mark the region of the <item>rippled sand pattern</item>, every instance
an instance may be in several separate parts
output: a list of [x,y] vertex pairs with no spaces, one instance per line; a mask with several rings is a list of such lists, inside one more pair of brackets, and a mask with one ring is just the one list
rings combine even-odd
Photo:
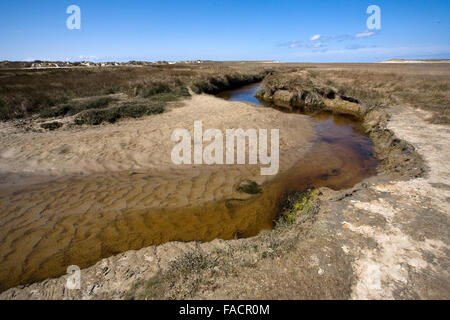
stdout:
[[[174,167],[164,159],[164,152],[170,152],[170,144],[157,140],[158,147],[148,146],[153,152],[150,163],[140,163],[138,168],[122,159],[128,159],[117,147],[114,135],[111,150],[103,149],[100,138],[119,130],[123,136],[137,128],[142,131],[155,123],[152,117],[134,122],[132,126],[116,125],[76,132],[75,136],[83,136],[86,140],[78,140],[74,148],[99,149],[104,153],[111,152],[105,161],[113,165],[111,170],[101,170],[98,155],[87,154],[80,163],[59,161],[57,155],[53,165],[62,176],[49,182],[5,189],[0,194],[0,289],[44,279],[65,273],[67,266],[75,264],[82,268],[93,264],[102,258],[121,252],[170,241],[209,240],[216,238],[228,239],[256,235],[261,229],[271,229],[277,210],[277,201],[284,192],[311,186],[347,187],[374,173],[376,162],[371,156],[368,139],[354,131],[347,119],[327,116],[317,119],[301,115],[279,113],[275,110],[248,107],[244,104],[219,103],[211,97],[196,97],[185,107],[173,110],[163,116],[173,115],[171,121],[179,120],[177,127],[190,128],[194,117],[204,118],[209,127],[225,122],[233,128],[245,123],[245,127],[268,128],[279,126],[281,137],[280,174],[275,177],[261,177],[257,166],[192,166]],[[248,177],[263,185],[263,193],[252,197],[235,191],[238,183]],[[229,108],[218,117],[209,117],[215,110],[198,109],[204,101]],[[70,172],[76,172],[88,164],[89,159],[98,159],[98,166],[81,176],[66,176]],[[56,139],[45,133],[44,140],[56,148],[67,143],[64,138]],[[165,136],[174,129],[167,126],[154,136],[147,132],[147,138]],[[26,155],[16,157],[25,163]],[[26,142],[23,149],[33,148]],[[151,161],[161,161],[158,167]],[[18,168],[14,162],[10,168]],[[245,112],[239,114],[236,108]],[[200,112],[193,116],[190,112]],[[136,143],[137,136],[131,139]]]
[[[84,267],[115,253],[172,240],[210,240],[218,237],[225,238],[253,235],[262,229],[271,227],[271,216],[266,213],[271,204],[268,200],[242,202],[250,197],[236,192],[237,185],[244,179],[251,178],[261,184],[274,177],[260,177],[258,167],[246,165],[216,166],[176,166],[171,163],[170,152],[175,144],[169,139],[174,128],[185,128],[191,131],[194,120],[203,120],[204,129],[211,128],[282,128],[280,145],[282,151],[280,167],[281,171],[288,169],[311,148],[314,135],[313,125],[305,118],[300,119],[294,115],[281,117],[276,110],[259,110],[239,102],[231,103],[209,96],[195,96],[183,106],[161,115],[94,128],[74,129],[51,133],[29,133],[7,127],[2,128],[0,171],[4,180],[0,189],[0,289],[62,274],[71,263]],[[38,181],[43,177],[48,181],[24,186],[25,181]],[[247,208],[254,202],[255,212],[248,214]],[[294,137],[301,131],[301,137]]]

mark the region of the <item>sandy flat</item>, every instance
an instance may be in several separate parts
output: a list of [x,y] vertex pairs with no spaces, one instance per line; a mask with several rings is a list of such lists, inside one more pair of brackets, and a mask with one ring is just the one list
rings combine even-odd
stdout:
[[194,121],[201,120],[205,129],[216,128],[224,131],[228,128],[263,128],[267,129],[280,128],[280,149],[285,150],[299,147],[306,149],[314,134],[313,129],[307,120],[296,115],[281,114],[273,109],[256,108],[240,102],[230,102],[206,95],[198,95],[189,100],[185,101],[183,106],[162,114],[135,120],[125,120],[118,123],[93,127],[73,128],[52,132],[30,133],[14,127],[8,123],[0,123],[0,175],[15,173],[20,174],[51,175],[61,176],[71,174],[85,174],[131,170],[152,169],[161,170],[176,167],[171,161],[170,154],[175,143],[170,140],[173,129],[184,128],[192,131]]

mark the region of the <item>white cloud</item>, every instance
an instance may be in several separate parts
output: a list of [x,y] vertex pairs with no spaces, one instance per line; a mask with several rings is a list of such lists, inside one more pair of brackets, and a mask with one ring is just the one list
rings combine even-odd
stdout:
[[318,42],[313,44],[309,47],[316,48],[322,47],[322,43],[320,42]]
[[297,40],[290,40],[292,41],[282,42],[284,43],[279,43],[277,46],[283,47],[294,48],[302,46],[302,45],[301,41]]
[[289,48],[294,48],[300,46],[300,42],[296,40],[292,41],[289,45]]
[[386,60],[392,58],[419,58],[423,57],[432,58],[446,58],[450,57],[450,45],[445,46],[417,46],[395,47],[374,47],[348,48],[316,51],[312,52],[308,51],[295,52],[293,51],[290,59],[298,61],[299,60],[312,62],[316,61],[329,62],[350,62],[373,61],[377,61]]
[[317,35],[313,35],[310,39],[310,41],[314,41],[320,39],[321,35],[319,34],[315,34]]
[[323,47],[323,43],[320,41],[318,41],[310,43],[305,43],[305,44],[300,41],[296,40],[294,40],[287,42],[279,45],[282,46],[286,46],[289,48],[318,48]]
[[375,35],[376,33],[372,31],[364,31],[366,32],[359,33],[355,35],[355,38],[359,38],[368,37]]

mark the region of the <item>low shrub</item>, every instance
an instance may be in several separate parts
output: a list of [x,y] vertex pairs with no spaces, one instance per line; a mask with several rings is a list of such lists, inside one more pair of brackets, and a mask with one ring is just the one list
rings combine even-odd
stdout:
[[282,202],[281,208],[281,212],[275,222],[276,227],[284,227],[293,225],[299,217],[305,219],[310,215],[315,212],[315,206],[316,200],[318,193],[318,189],[310,189],[304,192],[295,192],[288,194]]
[[156,82],[148,85],[142,86],[140,88],[138,92],[137,91],[138,95],[143,96],[141,97],[147,98],[157,94],[163,93],[167,93],[171,92],[171,89],[169,85],[165,83],[160,82]]
[[107,107],[111,102],[117,100],[109,97],[103,97],[97,99],[91,100],[81,103],[77,103],[75,102],[67,104],[63,104],[55,107],[45,109],[40,112],[40,117],[44,118],[59,117],[69,115],[69,116],[77,114],[85,110],[94,109],[99,109]]
[[52,131],[60,128],[64,125],[60,122],[52,122],[48,123],[44,123],[40,125],[43,128],[47,130],[48,130]]
[[137,118],[141,117],[145,115],[159,114],[164,112],[164,105],[158,103],[146,104],[138,104],[128,103],[113,109],[118,114],[119,118]]
[[120,119],[129,118],[138,118],[147,115],[158,114],[164,112],[164,106],[158,103],[148,104],[135,104],[129,103],[120,106],[107,109],[97,110],[90,110],[80,113],[75,119],[75,124],[81,125],[85,124],[94,125],[98,125],[104,122],[113,123]]
[[2,100],[0,100],[0,121],[2,121],[9,120],[11,115],[10,112],[7,107],[5,102]]

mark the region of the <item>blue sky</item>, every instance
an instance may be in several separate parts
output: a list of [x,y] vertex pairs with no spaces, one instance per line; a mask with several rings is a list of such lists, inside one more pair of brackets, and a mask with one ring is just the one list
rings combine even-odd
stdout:
[[[383,1],[319,0],[313,1],[287,0],[204,0],[200,1],[156,0],[139,1],[135,0],[1,0],[0,5],[0,60],[89,60],[93,61],[164,60],[188,60],[199,59],[222,60],[273,60],[303,62],[371,62],[393,58],[450,58],[450,0],[432,1],[399,0]],[[70,30],[66,28],[67,7],[74,4],[81,8],[81,30]],[[381,30],[368,30],[366,21],[369,16],[366,12],[368,5],[378,5],[381,10]]]

